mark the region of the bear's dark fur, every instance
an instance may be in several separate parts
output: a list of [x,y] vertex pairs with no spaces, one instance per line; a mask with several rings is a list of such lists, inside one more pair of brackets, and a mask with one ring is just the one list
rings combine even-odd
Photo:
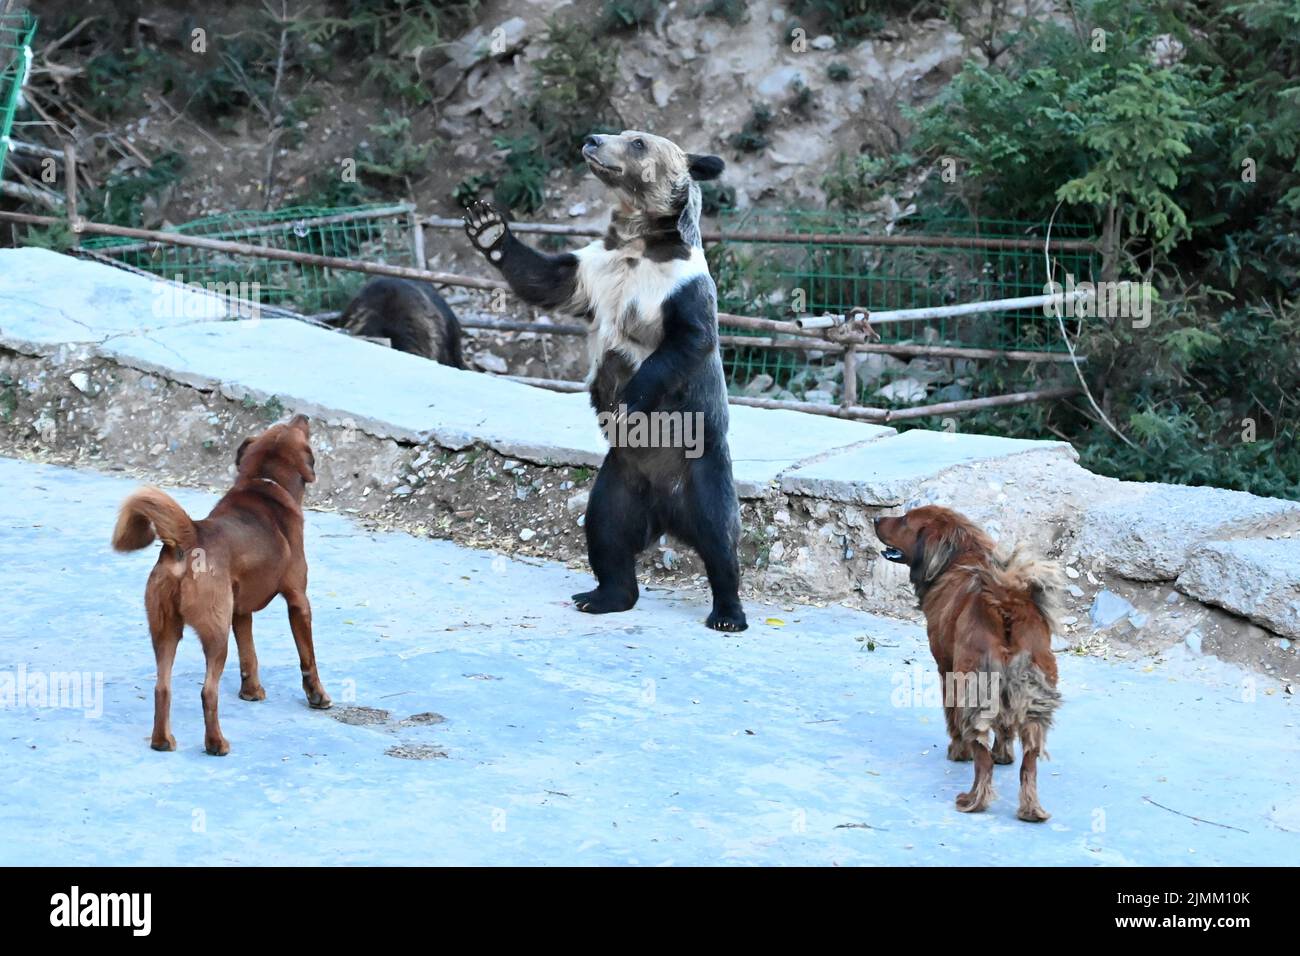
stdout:
[[631,609],[639,597],[635,566],[637,555],[665,531],[693,547],[705,564],[714,599],[706,624],[718,630],[739,631],[748,626],[739,599],[739,511],[727,441],[728,417],[727,395],[718,347],[716,289],[705,262],[699,231],[700,192],[694,181],[718,177],[725,165],[718,157],[689,155],[667,139],[630,130],[618,136],[588,136],[582,153],[593,173],[615,192],[619,202],[606,237],[572,253],[542,254],[521,243],[491,204],[477,203],[466,212],[466,230],[472,241],[501,271],[517,295],[532,304],[581,316],[590,321],[588,385],[594,407],[606,423],[618,412],[643,421],[655,413],[674,413],[678,422],[689,418],[702,427],[702,448],[629,446],[612,442],[589,498],[585,524],[589,558],[599,586],[573,597],[578,608],[593,614]]
[[428,284],[408,279],[382,277],[367,282],[333,324],[355,335],[388,339],[394,349],[422,356],[454,368],[465,369],[461,348],[461,328],[455,313],[442,297]]

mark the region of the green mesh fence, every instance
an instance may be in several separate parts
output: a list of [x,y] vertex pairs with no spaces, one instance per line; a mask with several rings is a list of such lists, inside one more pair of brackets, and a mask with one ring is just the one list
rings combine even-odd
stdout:
[[[144,243],[135,240],[112,237],[84,240],[82,247],[162,277],[228,290],[232,283],[247,291],[240,294],[264,305],[284,307],[307,315],[342,309],[369,276],[360,272],[223,252],[198,247]],[[415,266],[411,229],[412,207],[406,203],[342,208],[292,207],[267,212],[235,211],[191,221],[173,230],[179,233],[317,255],[364,260],[402,266]]]
[[[709,256],[719,289],[721,311],[772,318],[790,318],[797,290],[802,290],[805,313],[844,313],[858,306],[874,311],[926,307],[1043,294],[1047,275],[1042,243],[1047,225],[1002,220],[910,219],[905,231],[895,232],[901,244],[868,246],[817,240],[785,242],[723,242],[710,247]],[[885,343],[915,342],[968,347],[1045,351],[1064,351],[1056,321],[1039,310],[1007,311],[967,317],[891,323],[876,327]],[[724,211],[719,225],[724,233],[782,233],[804,236],[879,234],[878,222],[838,212]],[[729,382],[742,384],[765,372],[783,387],[800,371],[834,362],[806,352],[729,346],[723,354]],[[1071,273],[1077,281],[1091,280],[1098,268],[1096,249],[1061,249],[1060,240],[1092,240],[1087,228],[1058,222],[1053,225],[1051,255],[1057,281]],[[970,237],[1032,240],[1024,248],[986,249],[963,247],[956,240]],[[767,334],[723,327],[723,331],[737,336]],[[951,236],[953,243],[928,244]]]
[[25,12],[0,14],[0,178],[3,178],[4,168],[10,145],[10,135],[22,85],[30,65],[32,54],[30,44],[36,28],[36,21]]
[[[992,220],[915,219],[892,245],[864,245],[833,241],[828,237],[870,235],[873,222],[835,212],[725,211],[720,224],[725,234],[780,233],[796,237],[791,241],[722,241],[707,250],[718,286],[720,311],[787,319],[801,289],[803,313],[917,308],[1042,294],[1047,274],[1041,242],[1046,225]],[[98,238],[85,241],[82,247],[162,277],[227,289],[246,282],[242,297],[311,314],[342,309],[368,277],[363,273],[184,246],[147,243],[121,238]],[[401,204],[340,208],[297,207],[268,212],[231,212],[185,223],[179,233],[327,256],[414,266],[411,205]],[[1037,308],[878,326],[883,341],[1049,352],[1063,350],[1055,320]],[[780,388],[792,387],[796,376],[835,365],[838,357],[809,351],[726,346],[722,354],[729,384],[740,387],[766,372]],[[1055,279],[1071,274],[1077,283],[1094,279],[1098,256],[1086,227],[1055,223],[1051,256]],[[971,237],[1024,240],[1019,248],[973,249],[959,241]],[[863,382],[858,401],[870,405],[868,390],[876,386]],[[721,331],[738,336],[767,334],[725,327]],[[1059,243],[1083,240],[1079,248],[1063,248]]]

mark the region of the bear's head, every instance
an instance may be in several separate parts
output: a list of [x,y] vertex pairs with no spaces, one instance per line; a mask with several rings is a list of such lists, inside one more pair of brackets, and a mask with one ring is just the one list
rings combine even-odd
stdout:
[[716,179],[723,171],[725,164],[721,157],[687,153],[669,139],[640,131],[628,130],[616,135],[590,135],[585,139],[582,154],[593,174],[618,194],[625,217],[661,220],[671,217],[679,220],[683,237],[697,242],[700,196],[695,182]]

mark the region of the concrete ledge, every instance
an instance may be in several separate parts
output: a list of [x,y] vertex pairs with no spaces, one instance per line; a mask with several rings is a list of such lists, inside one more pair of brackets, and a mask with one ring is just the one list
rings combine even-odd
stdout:
[[780,482],[781,476],[795,466],[853,450],[868,447],[897,433],[891,427],[784,410],[763,409],[745,406],[730,406],[729,440],[736,486],[741,497],[761,497]]
[[1277,633],[1293,639],[1300,639],[1300,539],[1210,541],[1194,549],[1187,557],[1185,566],[1175,584],[1180,591],[1205,603],[1216,605],[1243,616]]
[[[421,358],[290,320],[272,320],[197,324],[108,339],[97,352],[121,364],[203,389],[216,389],[230,397],[264,402],[274,395],[287,407],[335,422],[349,421],[371,434],[411,443],[431,442],[454,450],[480,442],[506,455],[543,464],[599,465],[607,449],[585,394],[561,394],[477,373],[448,368]],[[743,497],[761,497],[786,469],[812,457],[851,448],[895,433],[890,428],[793,412],[732,407],[730,437],[737,486]]]
[[97,343],[111,336],[224,319],[228,313],[223,301],[215,296],[167,283],[158,282],[118,269],[38,248],[0,249],[0,337],[8,347],[36,356],[71,343]]
[[1067,443],[1026,440],[973,434],[933,432],[915,429],[793,468],[783,476],[781,486],[786,493],[829,499],[835,501],[881,507],[900,505],[917,493],[922,483],[952,469],[977,462],[1006,458],[1031,452],[1048,452],[1074,461],[1078,456]]
[[606,450],[593,416],[582,409],[583,396],[554,393],[468,371],[454,369],[414,356],[292,320],[272,320],[208,323],[165,329],[147,335],[114,337],[99,347],[99,353],[121,364],[199,388],[218,390],[232,398],[264,401],[276,395],[285,407],[338,423],[350,422],[371,434],[409,443],[431,442],[457,450],[480,441],[504,454],[541,463],[593,465],[600,462]]
[[1173,580],[1183,571],[1189,551],[1202,542],[1248,537],[1300,528],[1300,504],[1280,499],[1264,498],[1242,492],[1214,488],[1152,483],[1121,482],[1115,496],[1088,509],[1083,516],[1076,544],[1076,553],[1083,562],[1097,564],[1123,577],[1143,581]]
[[[607,449],[585,394],[562,394],[456,369],[288,319],[228,321],[220,298],[44,250],[0,250],[0,302],[5,304],[0,343],[24,354],[43,355],[70,344],[85,345],[107,360],[189,386],[260,404],[277,397],[286,409],[353,426],[375,436],[413,444],[432,443],[455,451],[480,443],[508,456],[540,464],[595,466],[602,462]],[[738,406],[731,409],[730,441],[737,488],[743,497],[762,497],[795,465],[896,434],[893,428],[852,421]]]

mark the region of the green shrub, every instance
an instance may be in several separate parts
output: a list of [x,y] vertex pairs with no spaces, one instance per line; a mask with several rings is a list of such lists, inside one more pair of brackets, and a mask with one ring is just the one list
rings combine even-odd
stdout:
[[332,164],[319,169],[310,176],[303,188],[287,201],[286,205],[326,207],[347,207],[374,201],[380,198],[379,192],[360,175],[353,180],[344,180],[340,166]]
[[790,10],[799,17],[808,19],[811,24],[833,35],[840,44],[853,44],[882,30],[890,19],[903,19],[936,16],[942,14],[942,4],[937,2],[917,2],[913,0],[792,0]]
[[268,37],[254,33],[229,38],[213,40],[207,53],[188,57],[181,83],[188,102],[199,117],[219,122],[243,113],[256,101],[269,109],[273,84],[273,75],[276,53]]
[[580,149],[583,139],[593,132],[614,130],[621,127],[621,121],[612,105],[612,95],[618,80],[616,47],[589,26],[578,21],[564,23],[552,18],[544,38],[547,52],[534,63],[536,73],[531,93],[522,111],[524,119],[534,132],[545,160],[552,165],[573,165],[580,161]]
[[[543,205],[545,177],[554,169],[574,167],[581,162],[581,143],[590,133],[615,131],[621,128],[621,120],[611,102],[617,79],[617,49],[589,25],[576,21],[566,23],[552,18],[544,38],[546,52],[533,63],[535,72],[528,97],[510,116],[510,132],[494,141],[495,147],[504,152],[503,167],[491,173],[496,201],[525,213],[534,212]],[[487,179],[477,183],[477,189],[485,187]]]
[[806,120],[811,118],[814,102],[814,95],[811,89],[801,80],[797,78],[791,84],[791,95],[788,106],[794,116],[801,120]]
[[412,139],[410,118],[385,110],[383,121],[368,128],[370,135],[367,147],[358,151],[357,169],[380,179],[399,182],[424,173],[427,169],[429,157],[433,144],[428,142],[418,144]]
[[177,70],[174,57],[163,51],[141,48],[127,48],[119,52],[108,52],[95,55],[86,60],[80,86],[85,95],[88,109],[97,116],[113,118],[137,112],[147,90],[169,96],[175,89]]
[[599,16],[597,32],[605,33],[635,30],[651,25],[661,10],[668,5],[658,0],[605,0]]
[[60,222],[47,226],[29,226],[23,237],[22,245],[29,247],[43,248],[61,252],[67,250],[73,246],[75,237],[72,231],[65,222]]
[[536,212],[543,204],[545,179],[551,167],[544,159],[544,155],[533,138],[527,135],[515,139],[498,138],[493,141],[494,148],[506,151],[503,171],[498,174],[495,180],[494,199],[503,206],[526,213]]
[[103,184],[89,193],[84,203],[83,214],[90,220],[132,227],[144,226],[143,207],[145,200],[151,197],[159,200],[168,188],[179,182],[186,167],[185,157],[175,152],[166,152],[153,159],[150,168],[136,168],[111,174]]
[[[1093,0],[1075,5],[1070,23],[1026,22],[1011,37],[994,67],[968,64],[934,103],[917,115],[913,149],[928,159],[954,157],[960,170],[955,184],[930,176],[922,202],[929,208],[955,203],[982,217],[1045,220],[1061,202],[1060,218],[1093,223],[1109,249],[1113,276],[1149,279],[1160,292],[1149,329],[1134,328],[1130,321],[1095,318],[1080,323],[1078,346],[1093,395],[1133,446],[1115,435],[1084,400],[999,410],[964,418],[962,428],[1031,437],[1066,437],[1076,444],[1086,467],[1118,477],[1214,485],[1288,497],[1300,497],[1300,362],[1300,57],[1300,17],[1282,0],[1251,0],[1226,7],[1170,1]],[[851,207],[881,183],[879,162],[858,159],[856,167],[838,169],[825,184],[834,201]],[[986,394],[1034,385],[1044,370],[1002,365],[982,370],[975,392]],[[1155,37],[1171,37],[1183,47],[1160,59],[1152,51]],[[1242,160],[1251,160],[1256,177],[1242,176]]]
[[821,185],[826,194],[828,205],[847,210],[861,210],[880,197],[883,192],[898,181],[915,167],[915,158],[906,152],[878,158],[861,153],[851,158],[841,153],[837,156],[833,170],[822,178]]
[[741,0],[707,0],[695,15],[723,20],[731,26],[739,26],[748,19],[748,13],[747,4]]
[[774,117],[771,107],[761,103],[755,103],[749,118],[741,131],[731,136],[728,141],[733,148],[742,153],[760,151],[770,145],[771,139],[766,135],[773,125]]
[[474,174],[460,181],[453,189],[452,197],[459,206],[466,206],[480,197],[483,190],[493,185],[495,181],[491,174]]
[[422,77],[422,69],[427,72],[429,64],[424,57],[436,59],[445,44],[473,24],[479,0],[328,0],[296,18],[292,29],[307,42],[327,47],[337,56],[349,59],[363,59],[368,63],[367,82],[375,83],[389,93],[415,105],[427,103],[432,96]]
[[701,214],[708,216],[716,216],[724,209],[731,209],[735,207],[736,195],[734,187],[722,184],[715,180],[699,183],[701,194]]

